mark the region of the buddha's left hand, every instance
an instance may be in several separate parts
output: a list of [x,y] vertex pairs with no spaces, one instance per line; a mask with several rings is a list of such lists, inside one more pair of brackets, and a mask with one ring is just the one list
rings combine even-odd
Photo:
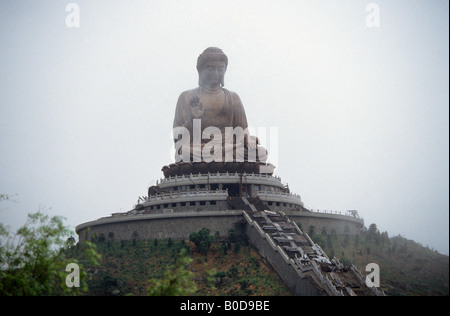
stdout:
[[253,136],[249,136],[248,139],[248,145],[249,149],[253,149],[257,148],[257,146],[259,143],[259,141],[257,137]]

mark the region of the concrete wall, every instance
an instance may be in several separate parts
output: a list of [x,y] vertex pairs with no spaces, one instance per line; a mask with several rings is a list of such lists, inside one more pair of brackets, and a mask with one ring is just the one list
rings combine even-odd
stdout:
[[[170,209],[174,212],[192,212],[215,211],[219,211],[226,210],[229,206],[228,201],[202,201],[182,202],[166,203],[159,205],[146,206],[142,206],[140,209],[146,213],[151,214],[162,213],[164,209]],[[215,203],[215,206],[210,203]]]
[[355,235],[359,233],[364,225],[364,221],[354,217],[336,214],[309,212],[285,212],[289,217],[290,219],[298,224],[304,232],[308,233],[310,225],[314,226],[315,233],[321,234],[324,229],[329,235],[333,231],[339,235],[349,234],[350,235]]
[[[194,211],[152,214],[124,215],[102,218],[98,220],[81,224],[75,228],[81,240],[90,240],[93,233],[98,236],[102,233],[107,239],[109,233],[113,231],[115,240],[130,240],[134,238],[139,239],[166,239],[170,238],[175,239],[187,239],[190,233],[199,230],[204,227],[210,229],[213,235],[217,230],[221,236],[227,236],[230,229],[236,229],[235,225],[244,222],[242,211],[236,210],[221,211],[213,210],[206,211]],[[353,235],[358,233],[364,224],[361,220],[348,216],[306,212],[300,212],[286,212],[290,219],[301,224],[302,229],[307,233],[310,225],[314,225],[316,233],[321,233],[324,227],[329,234],[333,230],[338,234],[348,234]]]
[[138,240],[149,239],[187,239],[190,233],[197,231],[204,227],[208,228],[213,235],[217,230],[220,236],[228,236],[229,229],[235,229],[237,223],[243,223],[242,211],[206,211],[202,212],[188,212],[182,213],[130,215],[126,216],[118,216],[100,219],[96,221],[88,222],[77,226],[76,230],[81,241],[86,240],[91,240],[91,236],[95,233],[98,237],[102,233],[107,239],[110,232],[114,233],[114,240],[130,240],[134,238]]

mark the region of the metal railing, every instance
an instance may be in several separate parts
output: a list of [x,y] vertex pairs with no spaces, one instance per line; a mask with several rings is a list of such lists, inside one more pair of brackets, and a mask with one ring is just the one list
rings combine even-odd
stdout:
[[227,197],[229,192],[226,190],[204,190],[202,191],[194,191],[172,192],[162,193],[154,195],[143,197],[140,198],[137,204],[143,204],[147,202],[164,201],[181,198],[199,198],[224,196]]
[[[257,191],[256,195],[261,199],[267,201],[279,202],[284,203],[292,203],[304,206],[303,201],[302,203],[300,195],[296,194],[283,192],[279,191]],[[279,201],[276,200],[279,199]]]
[[338,215],[352,217],[360,220],[364,220],[363,219],[358,213],[356,210],[346,211],[325,210],[321,210],[317,209],[318,210],[310,209],[311,212],[321,214],[325,214]]
[[233,173],[225,172],[227,173],[222,173],[216,172],[218,173],[198,174],[181,175],[171,176],[159,180],[156,185],[163,185],[172,184],[187,181],[203,180],[210,179],[208,180],[220,179],[218,180],[225,179],[238,179],[242,174],[242,178],[247,180],[260,180],[262,179],[266,181],[270,181],[280,185],[281,181],[281,178],[277,176],[273,176],[265,174],[245,173],[245,172],[241,174],[237,172]]

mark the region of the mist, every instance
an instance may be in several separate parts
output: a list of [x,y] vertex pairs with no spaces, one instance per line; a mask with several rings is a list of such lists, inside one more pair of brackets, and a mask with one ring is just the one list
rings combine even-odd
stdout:
[[243,103],[250,126],[278,130],[275,174],[295,193],[300,194],[306,208],[337,211],[358,210],[368,227],[372,222],[391,236],[399,234],[445,254],[449,254],[449,32],[448,1],[375,1],[325,1],[101,1],[74,1],[75,6],[66,7],[70,2],[46,0],[35,2],[17,0],[0,2],[0,193],[10,197],[0,204],[0,221],[13,227],[22,226],[28,213],[39,210],[65,216],[70,226],[132,209],[139,196],[147,194],[147,188],[163,176],[160,168],[173,161],[172,125],[177,98],[181,92],[198,86],[198,76],[195,66],[198,55],[208,46],[220,47],[229,58],[224,87],[238,93]]

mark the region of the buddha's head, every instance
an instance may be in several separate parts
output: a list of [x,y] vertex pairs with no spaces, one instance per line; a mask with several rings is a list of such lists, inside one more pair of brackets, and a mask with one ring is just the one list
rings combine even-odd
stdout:
[[210,47],[205,49],[203,53],[198,56],[197,63],[197,70],[199,74],[199,86],[217,86],[219,85],[224,86],[224,77],[227,67],[228,63],[228,59],[221,49],[214,47]]

